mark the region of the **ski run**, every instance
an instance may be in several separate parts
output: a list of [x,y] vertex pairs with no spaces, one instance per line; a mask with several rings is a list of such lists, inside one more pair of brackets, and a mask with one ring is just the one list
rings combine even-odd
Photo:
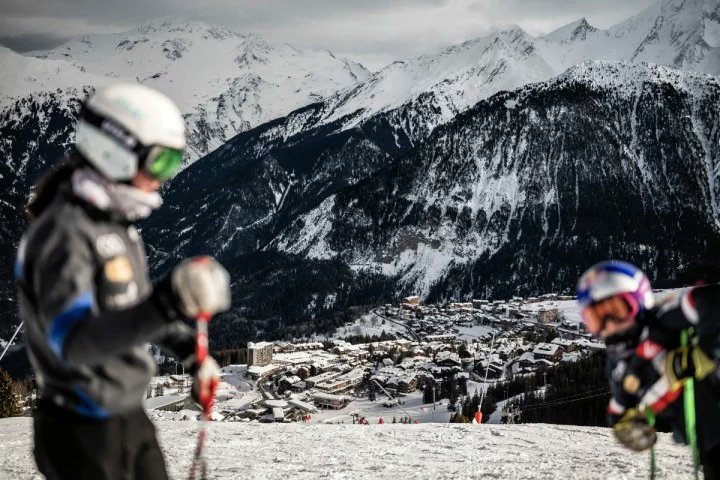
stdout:
[[[345,425],[211,423],[207,451],[210,479],[312,479],[323,478],[346,479],[395,479],[402,478],[431,479],[498,478],[571,479],[624,479],[648,477],[649,471],[648,455],[632,453],[613,440],[610,429],[542,424],[498,425],[421,424]],[[0,420],[0,479],[39,479],[32,456],[31,420],[26,417]],[[155,423],[172,478],[186,478],[196,440],[197,422],[160,420]],[[660,434],[656,450],[659,479],[686,479],[692,477],[692,463],[687,447],[673,443],[669,434]]]

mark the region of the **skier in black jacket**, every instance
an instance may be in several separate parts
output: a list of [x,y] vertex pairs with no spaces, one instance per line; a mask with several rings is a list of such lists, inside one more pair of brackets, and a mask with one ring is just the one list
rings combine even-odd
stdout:
[[[720,411],[717,362],[720,355],[720,286],[714,285],[677,291],[665,296],[657,305],[648,280],[640,270],[628,263],[611,261],[598,263],[584,274],[578,284],[578,297],[585,326],[592,334],[603,339],[607,346],[608,372],[612,397],[608,409],[610,423],[617,439],[627,447],[637,451],[648,449],[656,442],[655,428],[649,422],[649,416],[662,416],[672,424],[677,439],[688,444],[683,405],[683,385],[685,378],[695,378],[695,404],[697,416],[697,430],[699,452],[706,478],[720,478]],[[682,332],[692,328],[694,341],[682,346]]]
[[142,400],[156,366],[146,346],[149,341],[170,349],[198,373],[193,391],[199,390],[198,381],[218,378],[217,364],[210,357],[201,365],[191,365],[196,341],[190,320],[199,313],[214,314],[230,307],[229,275],[215,260],[181,262],[166,280],[153,287],[148,276],[144,246],[134,222],[147,216],[160,205],[159,184],[173,175],[179,167],[186,136],[180,111],[166,96],[144,86],[121,84],[101,89],[87,99],[78,119],[75,152],[40,184],[27,210],[33,220],[19,247],[15,270],[28,353],[36,374],[40,397],[34,419],[35,457],[39,470],[49,479],[160,479],[168,478],[153,426],[142,409]]

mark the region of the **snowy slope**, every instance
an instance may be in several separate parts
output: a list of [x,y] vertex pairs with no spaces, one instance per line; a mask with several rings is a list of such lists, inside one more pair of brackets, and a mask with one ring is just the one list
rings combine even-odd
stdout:
[[[380,426],[212,423],[209,432],[207,450],[210,477],[220,479],[252,478],[257,479],[390,479],[407,478],[430,479],[493,478],[522,479],[615,479],[646,478],[649,473],[648,454],[636,454],[622,448],[612,437],[609,429],[558,425],[420,425],[385,424]],[[0,477],[19,479],[37,478],[31,450],[31,420],[26,418],[0,419]],[[186,478],[196,438],[197,422],[157,421],[156,425],[172,478]],[[658,477],[666,479],[686,479],[692,477],[691,457],[687,447],[673,444],[669,434],[660,434],[656,448]]]
[[[297,49],[287,44],[272,44],[253,34],[241,34],[223,27],[210,26],[197,22],[149,23],[130,31],[121,33],[83,35],[51,50],[29,54],[46,61],[47,67],[39,59],[36,63],[41,72],[36,81],[27,89],[24,82],[15,82],[9,92],[4,78],[0,76],[0,108],[7,105],[15,98],[41,90],[50,90],[75,82],[74,76],[65,76],[63,67],[50,82],[42,72],[55,68],[61,60],[70,63],[74,68],[107,80],[96,83],[125,80],[139,82],[165,92],[178,103],[187,120],[190,137],[189,160],[194,160],[216,148],[235,134],[289,112],[366,78],[369,72],[361,65],[335,56],[330,51],[313,51]],[[5,66],[0,56],[0,64],[4,70],[14,69],[14,64]]]
[[324,121],[334,121],[349,115],[348,128],[379,112],[395,108],[429,92],[445,100],[440,107],[441,124],[483,99],[503,90],[511,90],[528,83],[548,79],[583,61],[602,60],[655,63],[683,70],[720,75],[720,0],[659,0],[640,13],[606,30],[595,29],[583,18],[543,36],[534,37],[516,27],[450,47],[438,53],[425,55],[411,60],[396,62],[370,76],[365,82],[339,92],[331,98],[324,113]]
[[536,45],[542,57],[556,69],[563,69],[581,61],[590,59],[656,63],[684,70],[703,72],[715,75],[720,74],[720,38],[717,31],[720,26],[720,3],[716,0],[660,0],[636,15],[606,30],[598,30],[589,25],[584,18],[559,29],[539,39]]
[[71,64],[63,60],[45,60],[21,55],[5,47],[0,46],[0,99],[0,111],[14,104],[18,98],[55,91],[59,89],[66,91],[68,95],[81,95],[83,87],[106,84],[109,80],[100,75],[92,75],[79,66]]
[[519,27],[499,32],[450,47],[438,54],[425,55],[411,60],[396,62],[370,76],[364,83],[334,95],[329,103],[325,121],[333,121],[362,110],[364,115],[354,118],[355,122],[379,112],[396,108],[427,92],[432,92],[444,99],[442,115],[446,120],[480,100],[502,90],[512,89],[520,85],[548,78],[554,74],[553,70],[535,51],[532,38]]

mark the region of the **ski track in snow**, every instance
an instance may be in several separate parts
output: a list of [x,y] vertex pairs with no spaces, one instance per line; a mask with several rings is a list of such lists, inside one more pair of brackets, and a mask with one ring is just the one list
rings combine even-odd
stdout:
[[[384,478],[457,479],[470,478],[613,479],[646,478],[650,475],[648,454],[635,454],[617,444],[608,429],[544,424],[520,425],[414,425],[390,424],[365,426],[351,425],[260,424],[215,423],[210,425],[207,451],[210,479],[313,479],[320,478],[343,479]],[[40,478],[35,470],[31,450],[31,418],[0,419],[0,478],[28,479]],[[197,435],[197,422],[160,421],[156,423],[172,478],[186,478]],[[669,434],[660,434],[657,448],[658,479],[692,478],[692,465],[688,447],[673,444]]]

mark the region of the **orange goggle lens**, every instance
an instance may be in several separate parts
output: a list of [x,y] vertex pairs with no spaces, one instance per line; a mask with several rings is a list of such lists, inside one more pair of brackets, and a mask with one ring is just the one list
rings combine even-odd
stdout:
[[606,323],[611,322],[617,324],[622,324],[630,322],[637,312],[628,298],[624,295],[619,295],[590,305],[584,308],[581,313],[584,322],[588,331],[595,336],[599,335],[606,327]]

